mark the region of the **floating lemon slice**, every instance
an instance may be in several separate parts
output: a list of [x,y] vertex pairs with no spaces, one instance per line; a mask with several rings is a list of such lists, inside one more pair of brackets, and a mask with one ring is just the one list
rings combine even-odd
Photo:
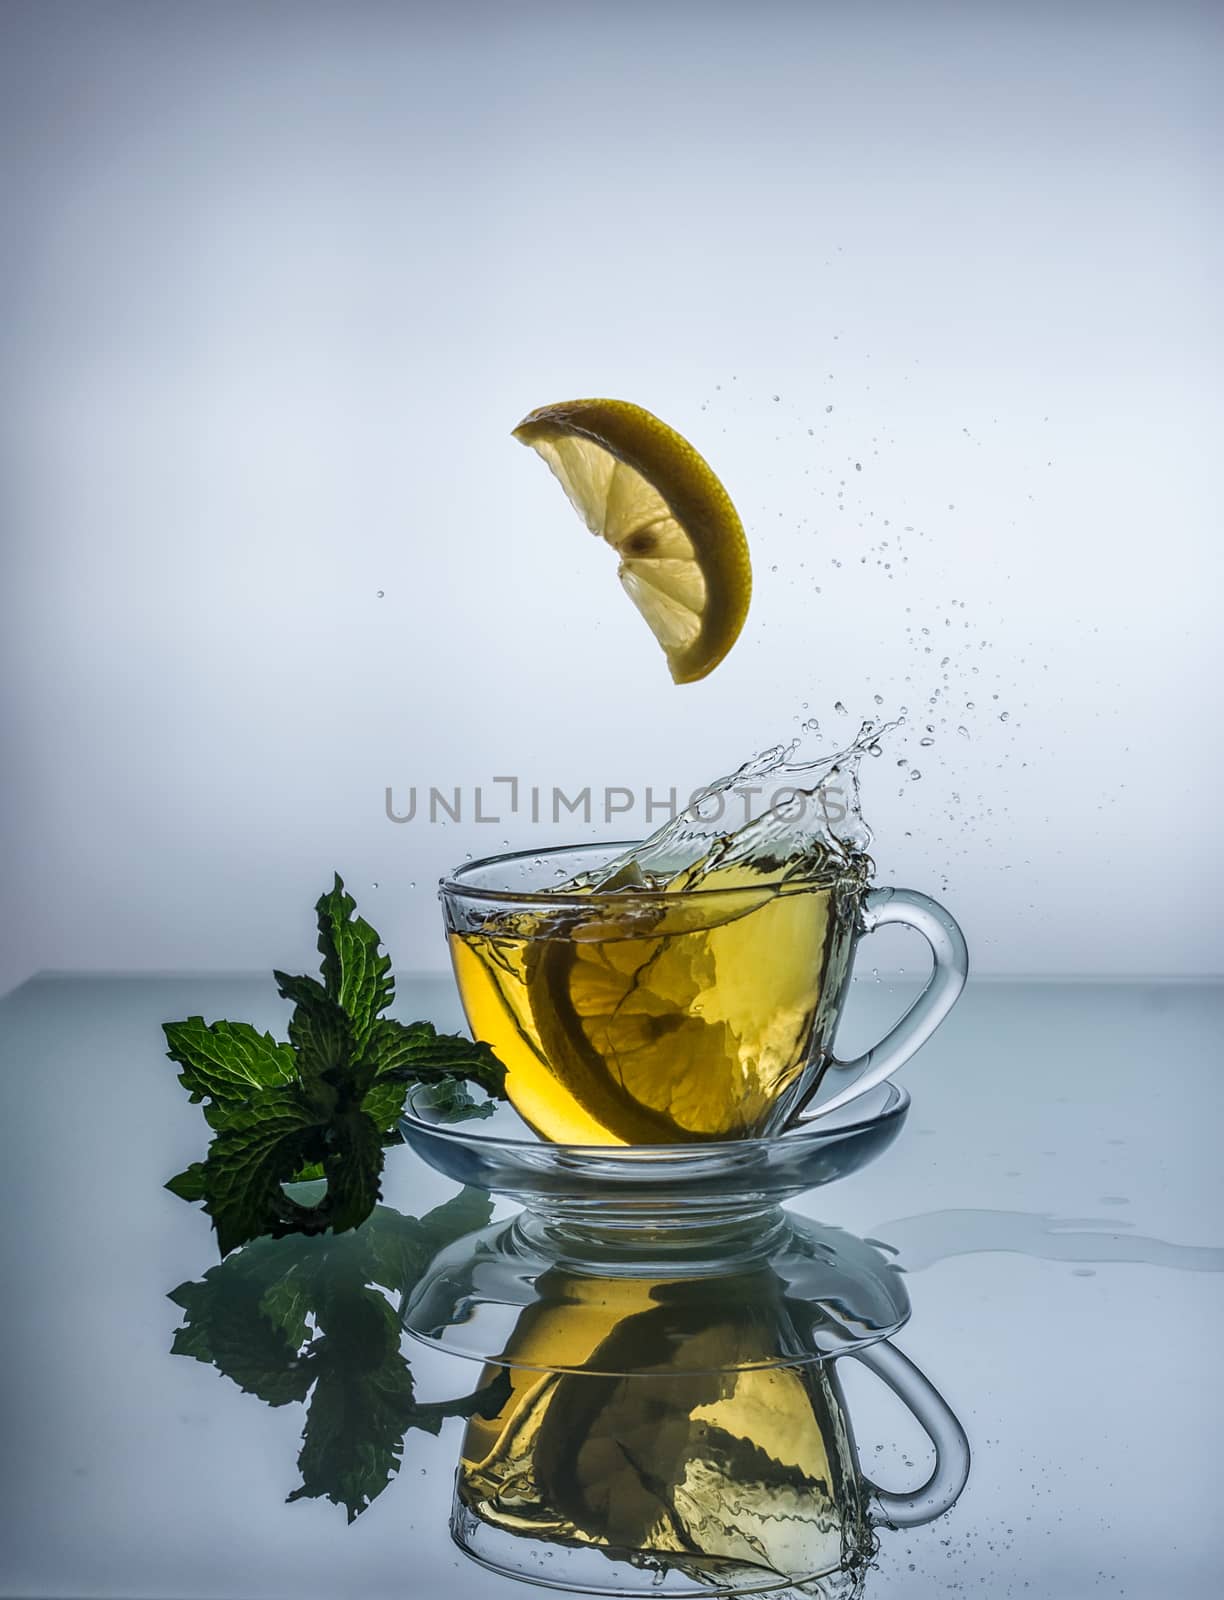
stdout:
[[514,431],[515,437],[537,451],[551,468],[589,529],[610,544],[620,557],[619,579],[663,648],[676,683],[693,682],[707,675],[727,654],[742,628],[751,595],[751,569],[744,528],[725,488],[700,454],[679,434],[643,408],[620,400],[584,399],[546,406],[532,412]]

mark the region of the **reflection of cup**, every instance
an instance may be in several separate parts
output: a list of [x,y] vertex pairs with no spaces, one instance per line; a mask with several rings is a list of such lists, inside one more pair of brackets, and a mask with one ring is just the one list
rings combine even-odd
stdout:
[[937,1466],[925,1486],[911,1494],[887,1494],[870,1482],[859,1465],[835,1359],[800,1354],[803,1342],[783,1298],[764,1295],[758,1278],[752,1300],[727,1292],[726,1310],[711,1317],[708,1297],[685,1312],[668,1284],[669,1304],[660,1308],[649,1280],[574,1280],[561,1314],[525,1312],[508,1358],[511,1395],[496,1417],[469,1420],[456,1483],[452,1533],[467,1554],[505,1574],[597,1594],[745,1593],[825,1577],[825,1594],[852,1592],[874,1547],[873,1525],[912,1526],[937,1518],[957,1500],[968,1474],[968,1444],[953,1414],[922,1374],[887,1340],[847,1352],[877,1373],[906,1403],[936,1446]]
[[[547,1139],[570,1144],[648,1144],[745,1138],[778,1131],[804,1105],[830,1067],[853,1074],[849,1085],[820,1108],[823,1112],[881,1082],[923,1044],[959,996],[968,969],[963,937],[949,913],[923,895],[901,889],[870,890],[858,877],[740,882],[733,886],[658,891],[639,886],[585,890],[574,887],[628,847],[599,845],[506,856],[465,865],[442,884],[441,895],[452,958],[467,1017],[476,1037],[488,1042],[508,1068],[507,1092],[522,1116]],[[832,1045],[858,937],[897,921],[918,929],[932,946],[935,970],[920,997],[875,1049],[848,1063],[833,1058]]]

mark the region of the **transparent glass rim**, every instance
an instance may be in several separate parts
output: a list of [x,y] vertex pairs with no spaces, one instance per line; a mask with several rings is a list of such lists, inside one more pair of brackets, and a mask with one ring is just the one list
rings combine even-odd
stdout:
[[[439,880],[439,898],[478,902],[493,902],[506,905],[577,908],[606,904],[624,907],[627,902],[675,905],[678,895],[665,890],[643,889],[596,890],[581,894],[568,894],[549,889],[526,890],[477,887],[464,881],[466,877],[488,868],[585,851],[622,852],[646,842],[641,840],[594,841],[504,852],[467,862]],[[800,893],[816,889],[846,888],[856,891],[870,886],[857,880],[853,873],[835,873],[823,877],[793,878],[780,885],[701,888],[683,891],[684,900],[733,899],[760,895],[763,887],[775,887],[784,893]]]

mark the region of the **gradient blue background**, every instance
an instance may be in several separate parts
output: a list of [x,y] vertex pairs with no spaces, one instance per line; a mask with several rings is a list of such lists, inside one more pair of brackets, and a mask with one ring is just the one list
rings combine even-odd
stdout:
[[[512,771],[529,784],[694,786],[817,715],[830,736],[908,704],[911,726],[865,776],[882,877],[943,893],[966,925],[979,971],[1203,974],[1221,970],[1218,701],[1220,7],[1177,3],[939,5],[5,3],[1,8],[0,477],[4,919],[0,919],[0,989],[41,968],[248,970],[309,959],[309,902],[341,869],[403,968],[443,964],[431,882],[460,857],[585,829],[392,825],[382,811],[385,786],[473,784]],[[585,392],[638,399],[682,428],[717,465],[750,528],[758,587],[744,639],[709,681],[673,690],[655,646],[542,468],[508,434],[531,406]]]

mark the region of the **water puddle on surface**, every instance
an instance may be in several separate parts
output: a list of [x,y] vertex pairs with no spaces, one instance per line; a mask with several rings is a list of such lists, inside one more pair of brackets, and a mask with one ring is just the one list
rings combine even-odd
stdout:
[[1182,1245],[1132,1232],[1132,1225],[1115,1218],[1064,1218],[1048,1214],[979,1209],[949,1209],[883,1222],[869,1231],[868,1239],[897,1258],[896,1264],[909,1273],[921,1271],[952,1257],[981,1253],[1016,1253],[1039,1259],[1098,1265],[1121,1263],[1150,1265],[1182,1271],[1224,1272],[1224,1247]]

